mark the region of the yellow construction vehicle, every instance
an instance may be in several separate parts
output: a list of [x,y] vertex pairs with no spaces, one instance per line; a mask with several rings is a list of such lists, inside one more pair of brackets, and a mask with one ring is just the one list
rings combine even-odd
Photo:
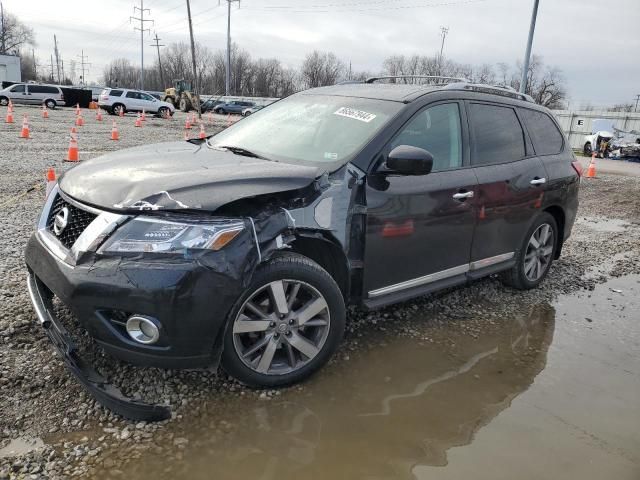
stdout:
[[162,100],[173,104],[178,109],[184,112],[187,112],[193,109],[197,109],[200,100],[198,95],[192,92],[190,82],[183,79],[178,80],[174,80],[174,86],[170,87],[166,89]]

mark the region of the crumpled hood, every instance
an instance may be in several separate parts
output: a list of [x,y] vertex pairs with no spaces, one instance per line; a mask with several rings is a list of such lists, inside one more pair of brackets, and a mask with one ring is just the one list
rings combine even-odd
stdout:
[[82,162],[64,174],[59,183],[61,190],[78,201],[110,210],[202,209],[212,211],[230,202],[246,197],[297,189],[309,185],[320,173],[318,168],[274,162],[237,155],[230,152],[211,149],[204,144],[198,145],[188,142],[169,142],[126,149]]

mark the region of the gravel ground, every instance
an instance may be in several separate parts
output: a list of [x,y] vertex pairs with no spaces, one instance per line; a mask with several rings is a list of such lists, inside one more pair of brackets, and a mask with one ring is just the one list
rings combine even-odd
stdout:
[[[216,372],[183,372],[136,368],[111,359],[92,347],[89,352],[100,370],[126,393],[151,401],[171,404],[173,419],[155,424],[131,423],[114,416],[94,402],[70,375],[44,335],[35,324],[35,316],[26,293],[23,251],[43,203],[45,170],[52,165],[59,172],[72,165],[64,162],[73,115],[72,110],[55,110],[45,122],[36,108],[16,107],[16,125],[0,125],[3,149],[0,155],[0,207],[8,232],[1,244],[3,260],[0,273],[4,280],[0,290],[0,478],[50,478],[87,477],[97,470],[108,469],[115,478],[119,475],[118,465],[137,457],[146,449],[160,454],[165,444],[174,447],[167,454],[179,459],[185,443],[174,425],[184,416],[197,415],[199,411],[233,404],[244,397],[271,398],[287,391],[252,391]],[[593,288],[610,277],[640,272],[640,177],[602,175],[594,180],[582,183],[579,215],[571,237],[543,285],[534,291],[518,292],[506,288],[495,278],[484,279],[467,286],[373,312],[350,309],[347,337],[333,363],[348,369],[349,352],[361,348],[371,330],[446,343],[448,330],[473,336],[510,317],[511,312],[525,304],[552,301],[558,294]],[[94,120],[95,112],[85,111],[86,125],[79,129],[80,158],[84,160],[112,150],[151,142],[183,138],[184,114],[177,114],[175,120],[148,119],[143,128],[133,128],[133,116],[118,120],[121,138],[119,142],[109,140],[112,117],[106,115],[102,125]],[[18,139],[22,113],[29,113],[33,139]],[[222,421],[212,427],[212,435],[223,437],[234,429],[232,424]],[[213,126],[206,126],[209,132],[226,124],[227,118],[215,116]],[[81,344],[87,348],[91,342],[83,337]]]

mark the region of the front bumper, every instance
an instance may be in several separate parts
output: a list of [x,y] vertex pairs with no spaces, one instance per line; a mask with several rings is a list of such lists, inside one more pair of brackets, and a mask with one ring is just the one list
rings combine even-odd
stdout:
[[80,357],[74,344],[67,331],[57,319],[53,313],[52,302],[52,294],[30,273],[27,279],[28,291],[40,324],[44,327],[45,332],[64,361],[66,365],[87,391],[97,399],[103,406],[124,417],[137,421],[160,421],[170,418],[171,413],[168,407],[157,405],[152,405],[125,397],[116,387],[111,384]]

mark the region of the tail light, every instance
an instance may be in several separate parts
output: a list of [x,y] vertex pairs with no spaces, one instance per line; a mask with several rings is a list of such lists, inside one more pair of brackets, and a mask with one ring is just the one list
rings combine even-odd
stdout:
[[583,168],[579,160],[578,161],[577,159],[572,162],[572,166],[578,175],[578,177],[582,177],[583,173]]

